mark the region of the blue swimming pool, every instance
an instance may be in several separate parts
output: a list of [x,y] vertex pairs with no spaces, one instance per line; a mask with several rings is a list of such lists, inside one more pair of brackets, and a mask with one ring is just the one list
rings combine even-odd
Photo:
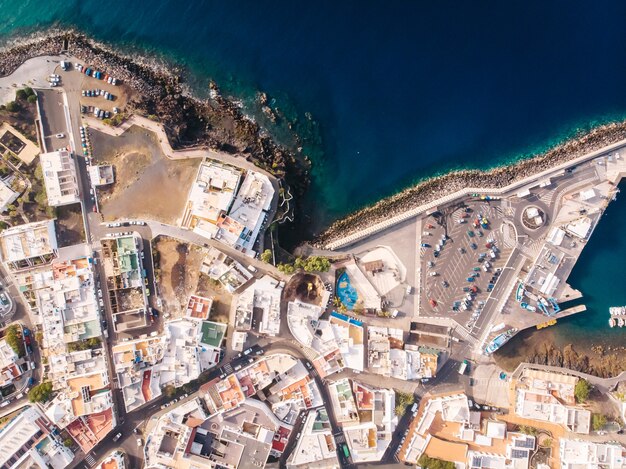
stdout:
[[358,299],[358,294],[355,288],[351,284],[350,279],[347,272],[343,272],[338,278],[336,292],[337,296],[340,300],[345,306],[348,310],[352,310]]

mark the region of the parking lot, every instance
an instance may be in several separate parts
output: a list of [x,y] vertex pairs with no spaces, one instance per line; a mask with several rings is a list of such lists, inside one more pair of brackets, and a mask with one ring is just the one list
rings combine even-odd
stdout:
[[500,202],[494,201],[471,200],[464,206],[460,206],[444,213],[439,212],[424,219],[420,250],[420,260],[422,267],[421,286],[424,293],[421,298],[421,315],[450,317],[471,331],[483,308],[497,280],[510,252],[502,241],[502,215],[499,210]]

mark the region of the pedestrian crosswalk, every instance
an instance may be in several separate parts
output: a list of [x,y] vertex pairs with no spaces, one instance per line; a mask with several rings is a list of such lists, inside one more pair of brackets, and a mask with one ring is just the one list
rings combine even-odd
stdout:
[[454,329],[454,332],[458,334],[467,341],[473,345],[477,344],[477,339],[471,335],[470,334],[466,329],[459,325],[459,326]]
[[97,461],[95,459],[92,454],[87,454],[84,460],[88,465],[88,467],[92,467],[95,466]]

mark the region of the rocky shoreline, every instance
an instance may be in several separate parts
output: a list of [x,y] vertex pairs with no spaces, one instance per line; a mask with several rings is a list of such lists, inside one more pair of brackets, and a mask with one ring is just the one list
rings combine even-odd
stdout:
[[335,222],[314,240],[314,245],[319,248],[384,220],[468,187],[480,187],[501,188],[528,177],[626,138],[626,121],[603,125],[569,140],[540,155],[521,160],[515,163],[485,171],[475,170],[460,170],[426,180],[395,195],[385,198],[371,206],[358,211]]
[[514,343],[520,347],[513,350],[502,350],[494,355],[495,360],[498,365],[511,372],[522,362],[562,367],[604,378],[610,378],[620,374],[626,365],[625,346],[612,346],[594,345],[589,348],[584,347],[582,352],[575,349],[581,345],[568,344],[561,348],[555,345],[553,338],[530,338]]
[[257,123],[243,115],[237,104],[221,96],[216,83],[210,82],[210,98],[206,100],[197,99],[186,89],[182,70],[145,58],[124,55],[113,50],[108,46],[97,42],[78,32],[52,30],[46,33],[16,40],[6,46],[0,53],[0,77],[10,74],[29,58],[44,55],[57,55],[64,52],[114,76],[134,92],[127,112],[147,116],[163,124],[173,149],[204,147],[242,156],[281,179],[298,195],[303,194],[309,187],[309,162],[277,144]]

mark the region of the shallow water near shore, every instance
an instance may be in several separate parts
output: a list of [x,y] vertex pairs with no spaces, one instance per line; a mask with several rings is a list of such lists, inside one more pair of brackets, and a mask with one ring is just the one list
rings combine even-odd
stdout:
[[[487,168],[515,160],[524,155],[543,151],[582,129],[626,116],[626,89],[623,85],[626,4],[616,1],[603,3],[603,8],[568,2],[485,5],[453,2],[361,2],[357,4],[322,1],[309,4],[277,0],[270,11],[265,4],[250,1],[236,2],[105,2],[92,0],[61,2],[0,0],[0,40],[53,26],[76,28],[123,50],[162,57],[189,69],[189,85],[201,96],[207,92],[207,80],[213,77],[224,91],[239,98],[247,111],[262,120],[255,100],[258,89],[268,92],[271,101],[302,137],[303,143],[293,143],[293,133],[281,125],[273,129],[279,140],[301,147],[313,159],[313,186],[304,202],[302,222],[290,232],[281,233],[282,241],[294,242],[329,224],[333,220],[419,180],[456,168]],[[576,341],[622,340],[616,331],[606,332],[606,307],[626,302],[611,285],[621,282],[621,265],[626,257],[626,248],[619,238],[608,253],[601,236],[608,220],[618,224],[626,218],[626,204],[619,199],[599,226],[569,282],[583,291],[589,311],[552,329],[556,340],[565,343]]]

